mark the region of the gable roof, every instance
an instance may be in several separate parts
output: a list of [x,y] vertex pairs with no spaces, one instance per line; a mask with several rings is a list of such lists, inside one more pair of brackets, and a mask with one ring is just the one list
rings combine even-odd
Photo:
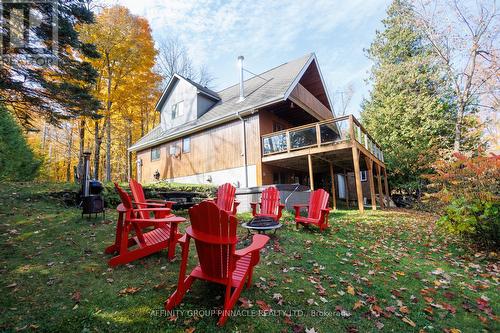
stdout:
[[182,80],[186,81],[192,85],[197,88],[197,92],[203,94],[211,99],[219,102],[220,98],[217,93],[213,91],[208,88],[201,85],[179,74],[175,73],[170,79],[162,94],[155,107],[155,110],[160,111],[167,99],[170,93],[174,88],[177,81]]
[[[215,105],[199,118],[176,127],[164,130],[159,125],[141,138],[128,149],[132,151],[137,151],[166,142],[203,129],[215,126],[222,123],[237,119],[242,116],[254,113],[259,108],[280,101],[286,100],[291,92],[311,63],[317,61],[314,52],[280,65],[244,81],[245,100],[239,101],[239,84],[235,84],[216,93],[211,91],[220,99]],[[160,110],[168,95],[168,91],[173,87],[173,77],[161,97],[155,109]],[[175,74],[176,79],[187,79]]]

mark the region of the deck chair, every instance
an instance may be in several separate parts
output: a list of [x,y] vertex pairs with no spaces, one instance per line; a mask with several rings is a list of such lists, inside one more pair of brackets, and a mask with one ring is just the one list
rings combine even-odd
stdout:
[[[282,215],[282,209],[286,206],[280,203],[280,194],[276,187],[272,186],[265,189],[262,193],[261,201],[260,203],[254,202],[250,203],[252,210],[252,215],[255,217],[261,217],[259,216],[269,217],[275,220],[275,221],[279,221]],[[257,206],[259,206],[259,212],[257,212]]]
[[[141,184],[132,178],[129,180],[129,184],[133,198],[133,204],[138,208],[167,208],[172,209],[172,205],[176,203],[172,201],[161,200],[157,199],[146,199],[145,197],[143,188]],[[156,218],[166,217],[168,210],[163,211],[159,211],[154,213]],[[140,214],[142,218],[148,218],[150,213],[146,211],[142,211],[138,214]],[[143,226],[147,227],[151,226],[158,227],[159,225],[155,223],[150,223],[149,225],[145,223]]]
[[[321,231],[328,227],[328,216],[331,209],[326,206],[328,205],[329,193],[322,189],[319,189],[311,193],[310,198],[308,204],[298,204],[293,206],[295,210],[295,217],[296,227],[298,228],[299,224],[306,225],[311,224],[315,225],[319,227]],[[300,216],[300,209],[307,206],[308,213],[307,217]]]
[[[184,218],[175,216],[171,213],[169,208],[134,208],[130,196],[115,183],[115,188],[119,195],[122,202],[117,208],[119,215],[116,228],[115,243],[105,249],[105,253],[109,254],[118,253],[108,261],[109,266],[115,266],[128,263],[135,260],[160,251],[165,248],[169,248],[168,258],[171,260],[174,256],[175,244],[181,236],[176,233],[178,223],[185,222]],[[143,226],[153,224],[158,225],[152,230],[145,232]],[[151,213],[156,214],[163,217],[150,217]],[[135,236],[129,236],[133,229]]]
[[[180,267],[179,277],[177,290],[173,293],[165,303],[166,310],[170,311],[181,302],[185,294],[190,288],[195,279],[205,280],[224,285],[226,289],[222,314],[218,322],[219,327],[224,325],[245,284],[249,288],[251,284],[253,268],[259,262],[260,252],[270,238],[264,235],[254,235],[252,244],[244,249],[236,250],[235,247],[238,239],[236,235],[237,223],[236,217],[228,212],[220,209],[213,201],[204,201],[189,209],[191,224],[186,230],[186,234],[181,238],[182,248],[182,261]],[[188,259],[189,243],[192,237],[194,240],[198,256],[199,263],[192,271],[187,278],[185,277]]]
[[[171,209],[176,202],[172,201],[163,200],[157,199],[146,199],[145,197],[143,188],[141,184],[132,178],[130,178],[129,183],[130,187],[133,197],[134,201],[133,203],[139,207],[137,208],[161,208],[163,207]],[[146,214],[146,212],[142,212],[142,214]]]
[[217,206],[221,209],[229,212],[233,214],[237,214],[237,209],[239,202],[235,200],[235,196],[236,188],[229,183],[224,184],[219,186],[217,192],[217,194],[214,200]]

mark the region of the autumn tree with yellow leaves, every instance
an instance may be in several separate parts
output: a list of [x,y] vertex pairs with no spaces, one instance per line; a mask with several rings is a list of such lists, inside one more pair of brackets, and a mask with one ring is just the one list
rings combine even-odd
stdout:
[[119,178],[123,179],[132,172],[133,163],[127,149],[133,141],[137,139],[154,126],[158,116],[154,112],[154,104],[160,92],[159,88],[160,78],[153,70],[156,53],[150,27],[146,19],[131,14],[127,8],[120,6],[115,6],[105,9],[96,16],[96,22],[92,24],[81,25],[80,32],[83,40],[88,43],[94,44],[101,57],[97,59],[88,59],[99,74],[94,91],[97,98],[103,102],[103,108],[100,112],[102,118],[92,120],[93,124],[94,140],[92,146],[94,153],[94,177],[99,178],[101,167],[101,145],[105,138],[104,178],[107,182],[114,178]]

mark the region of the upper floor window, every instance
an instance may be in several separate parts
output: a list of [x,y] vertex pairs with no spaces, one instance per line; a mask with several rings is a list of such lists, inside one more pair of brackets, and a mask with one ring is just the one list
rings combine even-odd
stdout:
[[360,176],[361,180],[362,181],[367,181],[367,171],[365,170],[366,171],[362,171],[360,172],[361,178]]
[[160,158],[160,153],[161,151],[159,147],[155,147],[157,148],[152,148],[151,151],[151,161],[159,160]]
[[177,144],[173,143],[170,145],[169,152],[171,156],[174,156],[178,154],[178,149]]
[[183,101],[182,101],[172,105],[171,114],[171,119],[174,119],[184,114],[183,107]]
[[182,141],[182,152],[185,153],[189,153],[190,151],[190,137],[185,137]]

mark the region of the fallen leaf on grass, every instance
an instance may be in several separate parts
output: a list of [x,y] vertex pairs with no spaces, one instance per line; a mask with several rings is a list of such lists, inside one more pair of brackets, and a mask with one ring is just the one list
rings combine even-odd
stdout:
[[370,305],[370,310],[373,316],[374,315],[375,317],[379,317],[382,312],[383,312],[381,308],[379,307],[381,306],[376,305],[372,305],[371,307]]
[[446,303],[442,303],[442,305],[444,309],[449,311],[450,313],[455,314],[456,312],[456,308],[451,305]]
[[394,313],[396,311],[396,307],[394,306],[389,306],[385,308],[385,310],[391,313]]
[[350,295],[355,295],[355,291],[353,287],[349,285],[347,288],[347,293],[352,294]]
[[154,290],[159,291],[157,290],[165,289],[166,287],[166,283],[162,283],[158,284],[154,286],[153,287]]
[[381,330],[384,326],[384,324],[382,322],[378,321],[377,321],[376,320],[375,325],[377,328],[377,329]]
[[261,300],[257,300],[256,303],[262,311],[268,312],[266,311],[271,311],[272,308],[265,302]]
[[443,296],[449,300],[453,300],[455,298],[455,294],[452,292],[448,292],[450,291],[443,293]]
[[416,325],[412,320],[407,317],[402,317],[402,319],[401,320],[409,325],[413,327],[417,326]]
[[362,307],[363,304],[362,301],[359,300],[354,304],[353,309],[354,310],[355,310]]
[[6,286],[6,288],[13,288],[17,286],[17,283],[13,283],[11,284]]
[[124,289],[123,288],[120,292],[119,290],[119,295],[121,296],[129,294],[134,294],[141,290],[141,288],[139,287],[129,287]]
[[400,312],[404,314],[409,314],[410,312],[409,308],[406,306],[401,306],[399,309]]
[[81,295],[80,291],[75,291],[77,292],[74,292],[71,298],[74,302],[75,300],[75,303],[79,303],[80,301]]
[[247,309],[253,306],[251,302],[246,298],[241,297],[240,296],[239,301],[241,304],[240,306],[243,308]]

